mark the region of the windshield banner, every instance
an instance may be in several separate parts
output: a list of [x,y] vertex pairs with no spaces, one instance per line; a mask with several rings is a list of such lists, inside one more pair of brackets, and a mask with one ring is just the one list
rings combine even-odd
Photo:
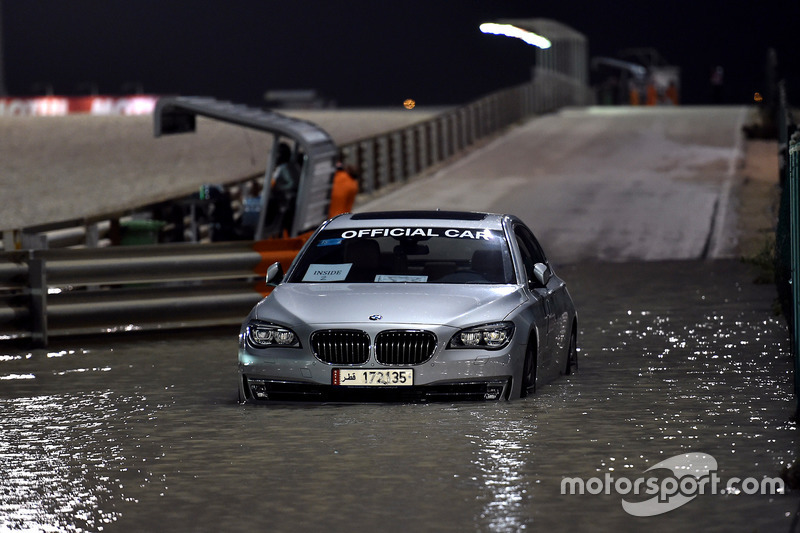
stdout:
[[476,228],[432,228],[410,227],[401,227],[385,228],[370,228],[346,230],[342,232],[341,239],[362,238],[387,237],[409,237],[430,238],[435,237],[491,240],[493,236],[491,230]]

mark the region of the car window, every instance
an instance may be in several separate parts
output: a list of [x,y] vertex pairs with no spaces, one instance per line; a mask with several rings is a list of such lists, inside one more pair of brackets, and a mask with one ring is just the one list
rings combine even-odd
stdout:
[[531,252],[534,263],[540,262],[547,264],[547,259],[539,243],[531,231],[526,227],[518,224],[515,228],[515,234],[524,241]]
[[534,265],[537,263],[546,263],[546,259],[540,246],[531,232],[526,227],[518,225],[514,229],[516,239],[522,258],[523,263],[526,273],[526,277],[529,281],[533,279]]
[[404,283],[465,283],[506,284],[515,282],[508,244],[502,231],[476,228],[416,227],[378,227],[329,230],[321,231],[308,246],[287,280],[289,282],[344,282],[367,283],[397,282]]

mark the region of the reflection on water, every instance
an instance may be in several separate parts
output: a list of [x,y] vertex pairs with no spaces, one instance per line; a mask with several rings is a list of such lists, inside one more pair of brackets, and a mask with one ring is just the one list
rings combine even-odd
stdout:
[[108,390],[84,394],[67,394],[45,395],[0,400],[0,410],[3,414],[2,435],[0,442],[0,470],[3,474],[0,507],[0,526],[11,530],[88,531],[100,530],[118,518],[119,514],[106,506],[120,487],[115,475],[124,460],[122,446],[115,434],[114,424],[131,408],[130,399],[123,401],[129,405],[115,405],[114,393]]
[[635,518],[623,512],[620,495],[561,495],[563,477],[640,476],[653,464],[687,451],[704,452],[718,460],[720,477],[775,476],[782,465],[797,460],[796,425],[787,421],[795,407],[784,323],[771,315],[772,289],[744,284],[740,265],[678,264],[575,267],[559,271],[569,282],[580,312],[580,372],[542,388],[532,397],[509,403],[418,405],[299,406],[242,407],[235,403],[236,332],[82,340],[81,347],[31,352],[0,349],[0,530],[136,531],[172,529],[198,531],[239,530],[299,531],[412,530],[504,532],[526,530],[692,530],[728,531],[746,524],[760,530],[789,529],[800,497],[793,494],[782,496],[708,495],[659,517]]
[[480,427],[482,434],[472,436],[468,434],[472,444],[478,448],[474,455],[473,464],[477,467],[484,490],[477,502],[482,506],[479,522],[485,530],[501,532],[515,532],[524,528],[527,518],[524,511],[526,500],[531,492],[530,482],[524,475],[524,465],[530,454],[526,444],[532,441],[532,429],[526,420],[512,420],[492,418],[484,420]]

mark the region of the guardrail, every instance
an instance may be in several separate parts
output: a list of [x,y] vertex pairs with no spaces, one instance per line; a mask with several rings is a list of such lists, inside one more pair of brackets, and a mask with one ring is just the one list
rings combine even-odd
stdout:
[[155,329],[169,329],[210,325],[239,324],[249,309],[269,292],[263,279],[268,266],[278,260],[286,269],[302,246],[303,238],[269,241],[137,246],[8,252],[0,254],[0,339],[31,339],[36,346],[46,346],[50,336]]

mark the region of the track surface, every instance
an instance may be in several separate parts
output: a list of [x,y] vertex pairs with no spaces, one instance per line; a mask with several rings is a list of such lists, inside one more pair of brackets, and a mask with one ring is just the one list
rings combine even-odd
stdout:
[[424,209],[429,208],[482,210],[513,213],[529,223],[552,258],[560,262],[715,258],[731,256],[736,242],[736,228],[732,197],[741,150],[741,127],[746,114],[744,108],[593,108],[567,111],[534,119],[431,176],[360,206],[360,210]]

